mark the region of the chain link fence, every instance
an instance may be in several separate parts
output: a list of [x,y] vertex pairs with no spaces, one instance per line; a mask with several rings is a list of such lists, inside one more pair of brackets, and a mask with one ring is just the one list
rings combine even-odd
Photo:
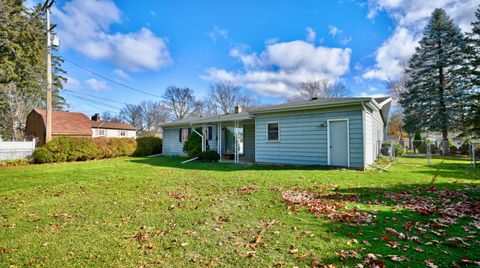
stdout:
[[469,159],[471,166],[474,168],[478,167],[478,159],[480,155],[480,140],[454,139],[447,141],[443,141],[439,139],[433,139],[425,138],[427,139],[406,141],[403,139],[390,140],[386,142],[379,142],[379,154],[390,158],[391,161],[401,156],[425,158],[430,165],[432,157],[440,156],[457,158],[462,159]]

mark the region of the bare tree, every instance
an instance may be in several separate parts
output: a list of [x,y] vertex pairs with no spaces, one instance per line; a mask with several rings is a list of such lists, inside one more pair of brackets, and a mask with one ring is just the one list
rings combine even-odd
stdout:
[[390,81],[387,84],[388,91],[388,95],[392,98],[392,110],[394,111],[403,112],[403,108],[401,106],[400,102],[402,93],[406,92],[406,87],[407,75],[404,70],[403,72],[399,79]]
[[125,104],[125,105],[120,111],[120,117],[122,120],[124,122],[134,126],[140,130],[138,131],[142,131],[144,129],[144,125],[142,113],[142,109],[140,105],[129,104]]
[[318,98],[341,98],[349,96],[351,94],[349,90],[346,86],[342,81],[337,81],[332,83],[327,79],[319,80],[309,79],[304,82],[300,82],[297,86],[297,90],[301,98],[307,99]]
[[224,113],[224,114],[232,112],[235,106],[239,105],[243,108],[248,109],[254,106],[257,102],[255,96],[246,92],[239,87],[228,81],[224,81],[210,86],[209,94],[204,103],[204,108],[208,114],[213,114]]
[[143,101],[139,106],[140,106],[141,111],[143,119],[142,121],[143,125],[142,128],[144,131],[155,132],[161,132],[161,124],[167,121],[171,116],[171,111],[169,107],[162,102]]
[[122,121],[119,115],[113,114],[109,112],[103,112],[101,116],[101,120],[103,121],[112,122],[120,122]]
[[195,98],[193,96],[193,92],[188,87],[182,88],[171,85],[166,90],[163,96],[165,103],[173,112],[176,119],[182,119],[193,112],[195,110],[196,106]]
[[132,125],[136,127],[140,132],[161,132],[161,124],[165,122],[169,119],[171,115],[171,111],[169,107],[162,102],[144,101],[137,105],[127,104],[121,109],[120,113],[120,117],[122,121]]

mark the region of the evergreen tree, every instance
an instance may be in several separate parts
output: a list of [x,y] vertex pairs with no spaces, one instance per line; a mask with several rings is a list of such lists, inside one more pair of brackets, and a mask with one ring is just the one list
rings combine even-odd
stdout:
[[467,118],[468,132],[480,136],[480,4],[475,13],[476,17],[476,21],[472,22],[472,32],[467,34],[467,39],[469,51],[469,68],[472,79],[472,83],[473,93],[471,99],[470,112]]
[[[22,0],[0,0],[0,135],[7,139],[18,139],[22,137],[27,115],[34,107],[45,107],[46,73],[46,47],[45,20],[39,4],[30,10],[25,8]],[[58,56],[52,56],[53,80],[52,91],[52,105],[54,109],[62,109],[65,105],[65,101],[59,93],[66,79],[62,76],[66,73],[61,67],[63,60]]]
[[[404,109],[406,123],[405,128],[411,132],[422,131],[442,131],[443,141],[448,141],[448,131],[461,128],[465,110],[465,104],[467,96],[464,80],[466,47],[464,37],[460,30],[448,16],[443,9],[435,9],[420,41],[415,53],[410,60],[407,72],[406,91],[401,94],[401,103]],[[445,153],[449,154],[448,142],[444,142],[445,146]]]

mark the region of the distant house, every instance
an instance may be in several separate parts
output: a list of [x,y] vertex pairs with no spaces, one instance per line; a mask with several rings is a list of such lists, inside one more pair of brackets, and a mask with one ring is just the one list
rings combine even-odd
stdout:
[[246,113],[237,108],[235,113],[200,117],[193,117],[163,124],[163,154],[168,155],[184,155],[183,146],[189,135],[197,135],[195,129],[200,128],[202,136],[207,140],[210,149],[219,152],[222,161],[245,161],[263,163],[322,165],[349,167],[363,169],[376,160],[380,152],[381,144],[385,139],[386,127],[391,101],[389,97],[377,98],[364,97],[366,98],[348,98],[312,99],[262,107]]
[[136,138],[137,128],[131,125],[119,122],[113,122],[101,121],[99,113],[91,117],[90,124],[92,132],[92,137],[100,137],[104,136],[105,137]]
[[[100,121],[100,116],[97,114],[93,116],[91,121],[84,113],[72,112],[52,111],[52,137],[64,136],[81,137],[98,137],[103,136],[108,137],[131,138],[136,138],[136,128],[128,124],[116,122],[108,122]],[[46,110],[34,109],[27,117],[25,133],[27,137],[37,138],[38,145],[43,145],[45,142],[46,126]]]

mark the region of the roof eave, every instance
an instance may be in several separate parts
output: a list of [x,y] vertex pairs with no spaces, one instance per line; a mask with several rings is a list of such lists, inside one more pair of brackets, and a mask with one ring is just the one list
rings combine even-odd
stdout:
[[287,107],[283,107],[273,108],[263,110],[261,109],[252,111],[251,113],[254,114],[259,114],[270,113],[281,112],[303,110],[307,110],[321,108],[326,108],[344,106],[355,104],[360,104],[365,101],[370,100],[370,98],[362,98],[360,99],[352,100],[333,103],[322,103],[310,104],[296,105]]

